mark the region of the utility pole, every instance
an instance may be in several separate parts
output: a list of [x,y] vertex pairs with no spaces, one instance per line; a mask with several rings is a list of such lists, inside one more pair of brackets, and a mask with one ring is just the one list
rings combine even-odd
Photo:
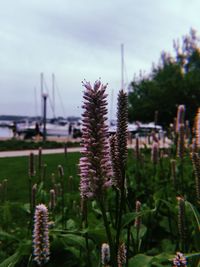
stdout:
[[45,143],[46,139],[46,117],[47,111],[46,108],[47,110],[46,106],[47,108],[46,103],[48,95],[49,94],[43,93],[42,97],[43,99],[43,140]]

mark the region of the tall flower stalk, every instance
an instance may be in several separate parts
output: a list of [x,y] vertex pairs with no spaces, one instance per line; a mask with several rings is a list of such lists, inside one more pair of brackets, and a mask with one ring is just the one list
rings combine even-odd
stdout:
[[178,139],[177,146],[177,158],[178,156],[181,160],[182,162],[184,157],[185,151],[185,126],[184,124],[180,124],[179,127]]
[[119,246],[117,256],[117,263],[118,265],[116,266],[121,267],[126,263],[127,256],[126,258],[127,255],[125,254],[127,254],[126,247],[124,243],[121,243]]
[[31,210],[30,214],[31,218],[30,219],[30,225],[32,221],[33,212],[32,199],[32,182],[33,178],[35,175],[35,164],[34,153],[31,152],[29,156],[29,168],[28,172],[29,176],[29,196],[30,212]]
[[95,198],[100,206],[110,248],[112,266],[116,266],[116,259],[114,249],[113,241],[107,216],[105,206],[105,191],[107,187],[111,186],[112,170],[108,137],[109,135],[107,121],[107,94],[105,93],[107,86],[102,84],[100,80],[97,80],[93,86],[88,82],[84,81],[83,83],[84,89],[84,94],[83,96],[84,100],[82,108],[83,108],[82,121],[83,128],[82,129],[82,147],[83,145],[82,156],[79,163],[80,171],[80,192],[82,199],[86,200],[91,198]]
[[121,90],[120,90],[118,95],[117,112],[117,132],[116,136],[117,140],[116,142],[117,148],[116,147],[117,154],[117,158],[120,172],[118,176],[119,178],[118,185],[119,183],[119,189],[120,193],[118,203],[119,201],[119,209],[117,213],[117,224],[116,245],[116,251],[118,251],[119,246],[120,236],[122,228],[121,221],[124,209],[125,209],[125,174],[126,168],[127,152],[127,148],[128,126],[128,101],[127,94],[123,89]]
[[94,83],[94,87],[88,82],[82,82],[85,89],[83,99],[84,97],[84,102],[82,107],[84,111],[82,115],[83,119],[82,120],[83,127],[82,144],[83,148],[79,166],[80,166],[80,174],[81,178],[80,187],[81,197],[87,197],[85,198],[96,197],[102,199],[104,195],[105,188],[111,185],[112,169],[109,150],[108,133],[107,116],[107,109],[106,107],[107,103],[106,99],[107,95],[105,93],[107,85],[103,85],[99,80]]
[[60,165],[58,165],[58,174],[59,176],[62,189],[61,193],[62,203],[62,225],[64,229],[65,227],[65,200],[64,195],[65,191],[64,178],[64,170],[62,166]]
[[184,189],[184,164],[185,148],[185,127],[183,123],[182,122],[179,126],[178,140],[177,143],[177,158],[179,158],[179,162],[180,178],[181,180],[180,185],[180,189],[183,193]]
[[39,182],[41,182],[41,181],[42,177],[41,179],[42,171],[42,149],[43,148],[39,147],[38,152],[38,170]]
[[176,126],[176,133],[178,133],[180,129],[180,125],[183,124],[184,124],[185,110],[185,106],[183,105],[179,105],[177,111]]
[[154,167],[158,164],[159,158],[159,145],[158,143],[154,141],[152,145],[151,152],[151,159],[154,166]]
[[36,198],[37,188],[37,184],[35,183],[32,187],[32,191],[31,200],[32,198],[31,202],[31,206],[32,210],[34,210],[36,205]]
[[171,178],[174,188],[175,191],[177,187],[177,174],[176,167],[177,169],[176,165],[177,161],[175,159],[171,159],[170,161],[171,167]]
[[33,250],[34,260],[39,266],[43,266],[44,264],[48,262],[50,253],[49,246],[49,239],[48,220],[48,211],[47,207],[43,204],[40,204],[36,206],[34,218],[34,222],[33,239]]
[[195,120],[194,128],[195,138],[195,144],[198,149],[200,148],[200,108],[198,108],[197,115],[196,113]]
[[110,149],[112,164],[113,174],[112,181],[112,185],[118,190],[120,189],[121,183],[121,173],[119,161],[118,155],[117,144],[117,140],[116,135],[112,135],[110,139]]
[[124,90],[120,90],[119,95],[118,93],[118,98],[117,121],[117,144],[119,163],[122,177],[120,182],[122,187],[124,186],[125,178],[125,174],[127,155],[127,147],[128,127],[128,101],[127,94]]
[[[141,216],[138,215],[135,220],[134,225],[136,229],[136,250],[138,253],[140,248],[138,247],[140,246],[139,241],[139,234],[141,226]],[[136,201],[136,213],[139,213],[141,210],[141,203],[140,201]]]
[[[174,137],[175,153],[179,154],[177,153],[178,149],[177,146],[180,145],[180,126],[183,125],[184,125],[185,110],[185,106],[183,105],[179,105],[177,109],[177,115],[174,122],[174,129],[175,127]],[[178,143],[179,141],[179,145]]]
[[200,158],[198,153],[194,152],[192,152],[191,155],[192,163],[194,171],[195,177],[195,181],[196,197],[198,203],[200,200]]
[[186,246],[186,230],[185,213],[185,202],[183,198],[181,197],[177,197],[178,207],[178,227],[180,240],[180,244],[181,250],[185,252]]

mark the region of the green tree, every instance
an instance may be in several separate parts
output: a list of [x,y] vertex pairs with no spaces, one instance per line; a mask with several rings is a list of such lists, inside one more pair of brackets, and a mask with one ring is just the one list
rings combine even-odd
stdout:
[[174,47],[175,55],[173,56],[168,53],[162,51],[158,64],[153,66],[151,71],[148,75],[140,74],[131,82],[129,90],[129,121],[137,121],[148,122],[154,120],[154,114],[157,109],[158,113],[158,124],[167,125],[174,120],[173,118],[176,114],[177,106],[184,103],[186,107],[186,119],[188,119],[192,122],[198,107],[200,106],[200,57],[199,40],[194,30],[191,30],[189,34],[183,37],[181,47],[179,40],[174,41]]

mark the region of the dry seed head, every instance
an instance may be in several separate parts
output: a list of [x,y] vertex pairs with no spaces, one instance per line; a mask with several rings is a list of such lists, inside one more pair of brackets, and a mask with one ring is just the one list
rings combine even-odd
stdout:
[[119,161],[121,171],[122,170],[124,170],[126,165],[127,155],[127,148],[128,128],[128,100],[127,93],[123,91],[125,90],[120,90],[118,95],[117,112],[117,146]]
[[121,189],[121,180],[122,180],[121,176],[121,172],[119,162],[119,160],[117,148],[117,142],[116,135],[112,135],[110,139],[110,151],[112,164],[113,174],[112,181],[112,185],[119,189],[120,187]]
[[119,246],[118,250],[117,259],[118,267],[122,267],[126,262],[126,256],[127,252],[126,247],[124,243],[121,243]]

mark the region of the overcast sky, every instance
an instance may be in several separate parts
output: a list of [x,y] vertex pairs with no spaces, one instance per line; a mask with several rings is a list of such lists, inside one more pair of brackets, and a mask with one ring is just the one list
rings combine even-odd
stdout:
[[[0,2],[0,114],[40,115],[40,73],[44,72],[45,88],[51,96],[51,75],[55,72],[56,82],[56,114],[61,116],[80,115],[83,89],[81,82],[84,78],[89,81],[93,82],[100,77],[103,83],[108,83],[109,103],[116,102],[117,93],[121,86],[121,65],[120,44],[124,43],[125,77],[125,83],[128,84],[133,78],[134,74],[142,70],[149,72],[153,61],[157,63],[162,50],[172,51],[173,39],[181,39],[183,35],[188,34],[191,27],[195,28],[200,35],[200,1],[196,0],[111,0],[28,0],[9,0]],[[48,115],[52,115],[50,105],[48,105]]]

